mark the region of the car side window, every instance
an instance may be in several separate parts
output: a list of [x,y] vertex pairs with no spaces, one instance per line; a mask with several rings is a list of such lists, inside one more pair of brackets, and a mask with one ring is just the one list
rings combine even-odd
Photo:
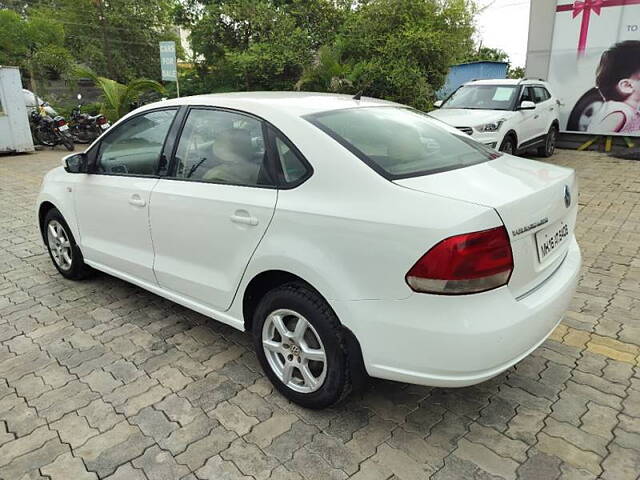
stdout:
[[133,117],[120,125],[101,142],[99,149],[97,161],[97,173],[122,174],[147,176],[156,174],[159,161],[166,137],[176,113],[175,109],[153,111]]
[[524,87],[522,92],[521,101],[522,102],[527,101],[534,102],[534,99],[533,92],[531,87]]
[[536,86],[537,87],[533,87],[534,95],[534,99],[535,103],[541,103],[549,99],[548,93],[544,87],[540,87]]
[[309,170],[305,162],[294,149],[291,145],[288,140],[284,139],[279,133],[274,133],[274,137],[275,147],[282,175],[280,182],[281,185],[293,185],[308,175]]
[[227,111],[192,108],[185,122],[175,155],[176,164],[174,178],[206,182],[248,186],[268,186],[273,184],[267,165],[267,155],[261,121],[246,115]]

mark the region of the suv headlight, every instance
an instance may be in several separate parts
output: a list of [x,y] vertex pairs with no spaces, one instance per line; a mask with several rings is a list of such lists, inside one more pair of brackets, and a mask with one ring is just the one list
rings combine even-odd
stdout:
[[480,132],[495,132],[499,130],[503,123],[504,123],[505,119],[500,119],[500,120],[484,124],[476,127],[476,129]]

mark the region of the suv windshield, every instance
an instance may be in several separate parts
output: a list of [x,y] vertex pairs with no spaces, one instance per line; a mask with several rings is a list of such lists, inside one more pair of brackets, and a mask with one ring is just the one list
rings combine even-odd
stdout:
[[507,110],[511,110],[514,104],[518,89],[516,85],[464,85],[454,92],[443,104],[441,108],[450,109],[454,108],[465,109]]
[[405,178],[456,169],[494,159],[501,154],[474,141],[469,137],[450,128],[420,112],[408,108],[383,106],[385,107],[367,107],[339,110],[310,115],[305,118],[335,139],[379,173],[389,179]]

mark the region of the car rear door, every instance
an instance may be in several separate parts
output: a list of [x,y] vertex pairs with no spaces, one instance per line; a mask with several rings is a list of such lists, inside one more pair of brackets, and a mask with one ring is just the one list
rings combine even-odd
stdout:
[[73,193],[83,255],[88,262],[97,264],[103,269],[109,269],[116,273],[149,283],[156,284],[152,268],[154,255],[149,228],[149,203],[151,192],[158,179],[158,172],[166,138],[176,114],[177,108],[149,110],[126,120],[107,133],[89,153],[92,165],[90,174],[74,176]]
[[546,135],[556,115],[555,112],[556,104],[551,99],[549,92],[542,86],[533,86],[534,94],[534,100],[540,115],[537,121],[537,133],[536,137]]
[[171,164],[169,175],[160,179],[151,194],[150,222],[155,253],[154,271],[160,286],[187,299],[217,310],[226,310],[230,306],[246,266],[268,227],[274,213],[278,194],[266,144],[266,129],[261,120],[243,113],[204,107],[192,107],[186,115]]

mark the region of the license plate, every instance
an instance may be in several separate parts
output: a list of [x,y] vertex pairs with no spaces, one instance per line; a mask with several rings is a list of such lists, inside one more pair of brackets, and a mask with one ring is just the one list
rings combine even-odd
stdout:
[[107,130],[110,126],[108,123],[106,124],[99,125],[101,126],[99,127],[103,130]]
[[69,129],[68,125],[63,125],[59,127],[59,130],[62,132],[67,131]]
[[535,235],[539,261],[542,263],[548,257],[555,251],[569,240],[569,229],[567,224],[561,221],[554,224],[536,233]]

